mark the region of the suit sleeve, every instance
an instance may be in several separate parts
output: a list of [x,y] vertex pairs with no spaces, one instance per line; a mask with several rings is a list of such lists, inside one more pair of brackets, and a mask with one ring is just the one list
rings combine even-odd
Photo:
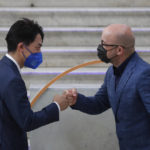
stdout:
[[148,70],[144,71],[138,81],[137,88],[138,91],[141,99],[146,109],[146,110],[149,114],[150,116],[150,69],[146,69]]
[[57,105],[54,103],[50,104],[46,107],[42,109],[43,110],[37,112],[33,112],[31,109],[30,104],[28,100],[26,88],[23,80],[21,79],[15,78],[17,79],[13,79],[8,85],[4,93],[4,100],[10,114],[16,122],[21,129],[25,131],[29,131],[37,128],[44,125],[54,122],[59,120],[59,111]]
[[107,90],[106,84],[105,82],[102,86],[95,95],[96,96],[87,97],[81,94],[78,94],[78,96],[76,104],[73,106],[71,107],[74,109],[79,110],[85,113],[92,114],[90,115],[94,114],[92,115],[97,114],[99,114],[110,108],[110,104],[108,99]]

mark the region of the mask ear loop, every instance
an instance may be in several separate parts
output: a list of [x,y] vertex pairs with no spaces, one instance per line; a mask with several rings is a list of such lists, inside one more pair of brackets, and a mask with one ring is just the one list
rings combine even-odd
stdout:
[[26,55],[25,57],[24,52],[22,52],[23,55],[26,60]]
[[30,53],[33,54],[29,48],[24,44],[25,49]]
[[[25,44],[23,44],[23,45],[27,51],[31,53],[32,55],[32,52],[27,48]],[[24,53],[23,51],[22,53],[25,59],[27,58]]]
[[[31,54],[33,54],[29,48],[26,48],[28,47],[24,44],[23,44],[26,50]],[[23,51],[22,53],[25,59],[27,58],[24,53]]]

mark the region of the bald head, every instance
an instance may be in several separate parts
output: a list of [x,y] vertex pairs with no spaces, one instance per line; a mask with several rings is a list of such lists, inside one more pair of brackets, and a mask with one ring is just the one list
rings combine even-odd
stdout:
[[124,46],[127,50],[134,50],[135,40],[133,33],[130,27],[124,24],[112,24],[110,25],[105,28],[104,29],[102,33],[102,40],[105,42],[106,41],[112,44],[120,45]]

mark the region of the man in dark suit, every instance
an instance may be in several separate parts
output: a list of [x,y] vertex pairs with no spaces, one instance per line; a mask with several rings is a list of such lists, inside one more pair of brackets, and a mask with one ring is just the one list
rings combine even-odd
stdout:
[[116,126],[116,130],[119,142],[120,150],[150,150],[150,65],[141,59],[135,51],[134,48],[135,43],[135,39],[130,27],[126,25],[122,24],[113,24],[108,26],[103,30],[101,38],[101,43],[98,47],[98,57],[103,61],[107,63],[109,62],[113,64],[107,71],[103,84],[96,94],[90,97],[87,97],[82,94],[78,93],[75,89],[66,91],[75,94],[74,101],[71,108],[76,109],[89,114],[99,114],[105,111],[110,108],[112,108],[115,118]]
[[8,52],[0,61],[0,150],[28,150],[27,137],[26,132],[27,132],[42,126],[59,120],[59,109],[63,110],[67,108],[69,104],[68,100],[65,95],[60,95],[62,96],[57,95],[54,97],[53,102],[41,110],[42,111],[34,112],[32,111],[28,100],[26,87],[20,73],[20,69],[24,66],[29,67],[34,69],[38,67],[42,62],[42,58],[41,47],[43,42],[44,34],[41,26],[34,22],[28,19],[21,19],[14,23],[11,27],[6,37]]

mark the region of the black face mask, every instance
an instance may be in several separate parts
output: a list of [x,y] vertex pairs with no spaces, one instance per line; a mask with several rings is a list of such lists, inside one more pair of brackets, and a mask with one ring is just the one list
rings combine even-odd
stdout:
[[107,56],[107,50],[104,49],[102,45],[99,45],[97,49],[97,55],[101,61],[106,62],[104,63],[109,63],[110,61],[110,60]]
[[[111,58],[109,59],[107,56],[107,50],[102,47],[104,46],[100,45],[99,45],[97,49],[97,55],[101,61],[106,62],[104,63],[109,63],[110,62],[112,58],[116,57],[118,55],[115,55]],[[112,51],[115,47],[111,49]],[[109,51],[110,51],[110,50],[109,49]]]

